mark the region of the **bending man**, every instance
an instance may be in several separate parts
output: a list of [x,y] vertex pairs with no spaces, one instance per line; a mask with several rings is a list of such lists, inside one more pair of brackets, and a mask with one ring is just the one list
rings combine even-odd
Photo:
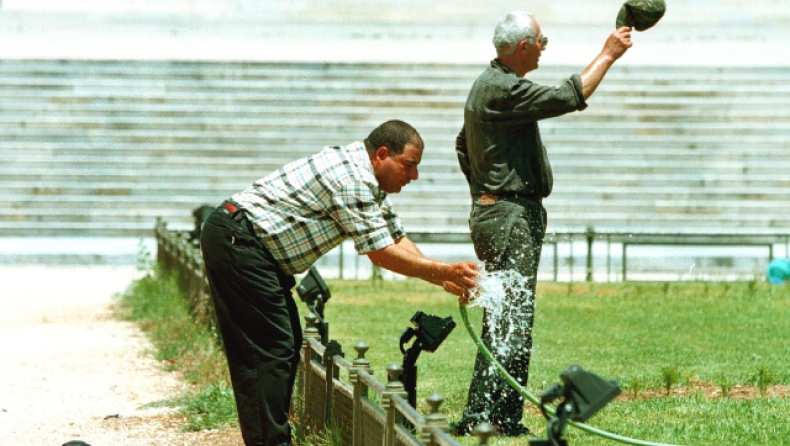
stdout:
[[245,445],[270,446],[291,444],[288,414],[302,339],[298,312],[290,289],[296,284],[293,275],[305,271],[320,257],[348,238],[352,239],[359,254],[366,254],[374,264],[403,275],[419,278],[441,286],[459,296],[475,284],[477,264],[470,262],[447,263],[426,258],[406,236],[400,220],[392,208],[388,193],[397,193],[412,180],[416,180],[424,146],[421,137],[413,127],[403,121],[388,121],[373,130],[364,142],[356,142],[344,147],[326,147],[320,153],[290,163],[229,198],[210,215],[202,230],[201,245],[212,297],[227,358],[238,411],[240,426]]

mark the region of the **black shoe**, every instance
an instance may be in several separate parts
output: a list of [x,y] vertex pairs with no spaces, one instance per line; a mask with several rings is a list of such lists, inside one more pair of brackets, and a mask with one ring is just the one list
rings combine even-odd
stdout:
[[467,436],[473,434],[473,430],[475,426],[470,421],[466,419],[461,419],[456,425],[454,429],[454,436]]
[[501,426],[498,431],[500,437],[516,437],[525,435],[529,435],[531,432],[527,427],[519,423],[513,425]]
[[[510,425],[500,426],[496,427],[499,436],[504,437],[516,437],[530,434],[531,432],[527,427],[519,423]],[[473,435],[476,424],[472,424],[473,422],[462,418],[455,427],[454,432],[454,436],[466,436]]]

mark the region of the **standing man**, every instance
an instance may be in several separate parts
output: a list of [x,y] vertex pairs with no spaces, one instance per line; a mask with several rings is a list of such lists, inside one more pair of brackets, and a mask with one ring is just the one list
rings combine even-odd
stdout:
[[[598,87],[608,69],[631,47],[630,27],[621,27],[608,37],[602,51],[580,75],[575,74],[559,86],[536,85],[522,76],[538,67],[539,59],[548,42],[535,18],[530,13],[515,11],[504,15],[496,25],[493,42],[498,55],[472,86],[464,109],[464,125],[456,141],[456,149],[460,164],[469,184],[473,202],[470,218],[471,234],[476,253],[489,272],[511,270],[523,275],[527,283],[527,291],[519,293],[510,292],[505,296],[510,309],[503,321],[490,320],[490,312],[484,312],[483,340],[490,346],[492,340],[507,338],[510,345],[493,350],[495,357],[521,385],[526,386],[531,349],[536,279],[547,219],[546,211],[540,202],[552,191],[552,171],[539,132],[538,121],[586,108],[586,101]],[[470,387],[467,405],[455,431],[457,435],[468,435],[479,422],[487,421],[495,425],[502,436],[517,436],[530,432],[521,422],[524,401],[522,396],[504,381],[478,352]],[[508,337],[504,331],[508,327],[516,329]],[[489,327],[498,327],[495,334]]]
[[407,237],[387,194],[400,192],[401,188],[417,178],[424,144],[416,130],[404,121],[387,121],[373,130],[364,142],[356,142],[344,147],[326,147],[320,153],[290,163],[229,198],[210,215],[202,230],[201,241],[203,256],[219,327],[229,366],[243,439],[247,446],[271,446],[292,444],[288,414],[302,339],[298,311],[290,289],[296,284],[293,275],[307,270],[317,259],[350,237],[358,253],[367,255],[375,265],[442,286],[448,291],[461,296],[475,283],[477,265],[472,262],[445,263],[425,257]]

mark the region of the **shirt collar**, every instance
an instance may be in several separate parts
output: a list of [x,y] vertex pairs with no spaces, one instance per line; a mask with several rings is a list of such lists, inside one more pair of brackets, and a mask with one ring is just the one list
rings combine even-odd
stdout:
[[499,69],[506,73],[512,74],[516,73],[511,69],[505,65],[498,59],[494,59],[490,61],[490,66],[493,68]]
[[370,189],[377,201],[381,202],[387,195],[387,193],[380,189],[378,180],[375,174],[371,160],[364,143],[357,141],[346,147],[346,149],[353,153],[354,158],[356,159],[359,166],[362,170],[369,174],[368,180]]

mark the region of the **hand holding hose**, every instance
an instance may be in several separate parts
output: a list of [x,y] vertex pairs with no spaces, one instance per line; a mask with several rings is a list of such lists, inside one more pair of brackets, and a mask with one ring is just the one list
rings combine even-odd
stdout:
[[459,304],[466,305],[469,300],[469,290],[477,285],[477,280],[479,265],[470,261],[462,261],[450,265],[450,274],[453,280],[445,280],[442,284],[444,290],[452,294],[459,296]]

